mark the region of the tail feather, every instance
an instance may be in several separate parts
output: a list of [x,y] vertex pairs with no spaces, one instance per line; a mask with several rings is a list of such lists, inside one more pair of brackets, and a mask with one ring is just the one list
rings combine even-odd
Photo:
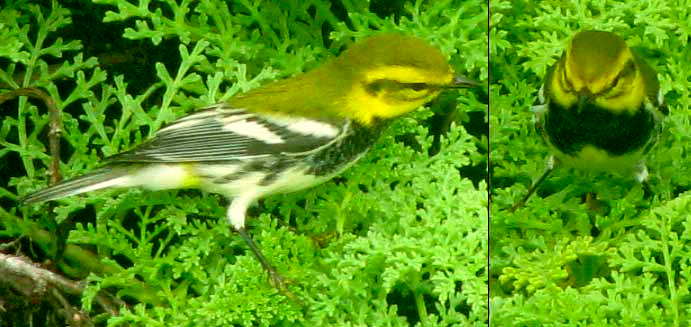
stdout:
[[27,194],[18,200],[23,205],[48,201],[96,190],[112,187],[125,186],[131,178],[132,168],[124,165],[118,165],[116,166],[107,166],[77,177],[63,181],[59,183],[33,193]]

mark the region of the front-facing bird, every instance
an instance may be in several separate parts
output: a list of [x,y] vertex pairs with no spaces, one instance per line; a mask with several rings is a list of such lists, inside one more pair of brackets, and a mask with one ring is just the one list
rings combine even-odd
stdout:
[[613,33],[600,31],[582,31],[575,35],[560,58],[547,72],[544,83],[538,94],[538,105],[534,109],[538,131],[551,148],[553,153],[548,160],[548,168],[524,197],[510,209],[514,210],[523,205],[537,188],[554,169],[557,163],[581,169],[607,171],[633,175],[637,181],[643,183],[647,181],[648,172],[644,162],[645,155],[657,141],[661,128],[661,110],[663,103],[655,71],[632,51],[620,37]]
[[234,229],[240,233],[276,285],[282,288],[282,277],[277,274],[245,231],[246,209],[256,200],[271,194],[295,191],[319,184],[335,176],[363,156],[391,120],[414,110],[448,88],[468,87],[475,84],[455,74],[440,51],[420,39],[394,34],[381,34],[355,44],[336,58],[312,71],[284,80],[274,82],[219,104],[203,109],[181,118],[159,131],[149,140],[135,148],[110,158],[105,167],[25,196],[21,201],[26,204],[58,199],[67,196],[110,187],[142,187],[153,190],[181,188],[198,188],[224,195],[231,200],[227,212],[227,218]]

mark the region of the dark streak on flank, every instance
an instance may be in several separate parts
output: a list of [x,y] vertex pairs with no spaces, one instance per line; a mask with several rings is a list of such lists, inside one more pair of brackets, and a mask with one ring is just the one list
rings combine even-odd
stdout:
[[371,127],[365,127],[353,121],[347,135],[336,144],[312,155],[307,161],[311,163],[308,172],[317,176],[332,174],[343,169],[344,165],[350,162],[354,159],[364,154],[378,138],[388,123],[388,121],[383,121],[375,120]]

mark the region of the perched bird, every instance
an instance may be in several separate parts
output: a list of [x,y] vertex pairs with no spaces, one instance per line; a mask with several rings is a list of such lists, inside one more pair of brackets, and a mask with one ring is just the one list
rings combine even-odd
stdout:
[[560,58],[547,72],[544,83],[538,94],[538,105],[533,108],[536,118],[536,128],[553,152],[548,159],[547,168],[543,174],[531,187],[526,195],[509,210],[513,211],[522,206],[558,164],[587,170],[616,172],[633,175],[638,182],[646,184],[649,174],[644,161],[646,154],[657,141],[662,127],[663,98],[660,92],[656,72],[626,45],[622,38],[611,32],[586,30],[575,35]]
[[440,51],[418,38],[394,34],[380,34],[355,44],[337,57],[313,70],[288,79],[277,81],[185,116],[156,132],[152,138],[137,147],[109,158],[107,164],[99,169],[24,196],[20,201],[25,205],[111,187],[140,187],[152,190],[184,188],[197,188],[224,195],[231,201],[227,213],[228,223],[241,235],[270,277],[273,285],[284,290],[283,279],[269,263],[245,230],[246,209],[258,199],[272,194],[295,191],[317,185],[337,175],[364,155],[392,119],[410,112],[434,98],[444,89],[472,87],[475,82],[455,74]]

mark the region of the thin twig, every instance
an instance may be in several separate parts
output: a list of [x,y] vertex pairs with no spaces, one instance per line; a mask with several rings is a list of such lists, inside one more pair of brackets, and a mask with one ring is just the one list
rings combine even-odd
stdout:
[[56,289],[52,289],[51,294],[57,301],[61,307],[58,310],[63,312],[64,319],[67,326],[81,327],[82,326],[94,326],[94,325],[89,316],[83,311],[78,309],[71,305],[67,299]]
[[[52,294],[48,292],[51,288],[65,294],[81,296],[86,284],[82,282],[73,281],[53,272],[42,268],[23,257],[5,254],[0,252],[0,274],[4,280],[10,283],[14,289],[28,297],[36,295]],[[118,299],[98,294],[95,299],[95,302],[111,315],[117,315],[117,306],[123,306],[126,304]]]
[[26,96],[39,99],[43,101],[48,110],[50,122],[49,139],[49,148],[51,156],[50,175],[50,180],[51,184],[57,184],[62,178],[59,169],[59,162],[61,125],[60,113],[54,101],[49,94],[40,88],[32,87],[15,89],[0,95],[0,105],[4,102],[20,96]]

